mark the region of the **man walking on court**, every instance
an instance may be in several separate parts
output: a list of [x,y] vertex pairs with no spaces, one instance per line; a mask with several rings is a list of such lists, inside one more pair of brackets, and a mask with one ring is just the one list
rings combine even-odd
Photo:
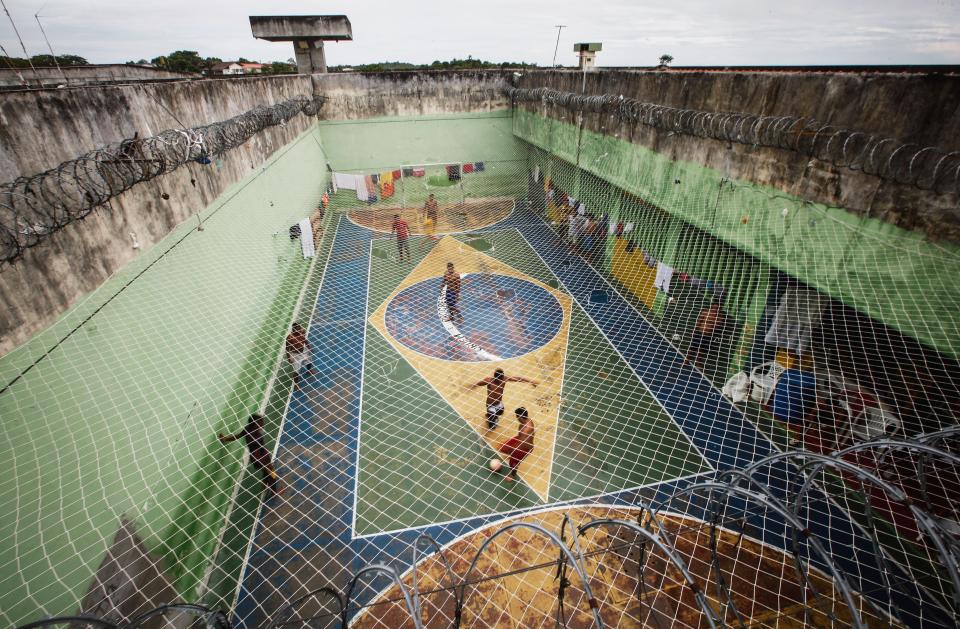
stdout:
[[696,323],[687,352],[687,360],[702,371],[706,365],[706,361],[713,349],[714,336],[717,331],[726,321],[718,301],[714,300],[710,305],[699,314]]
[[531,384],[535,389],[540,382],[520,376],[506,376],[502,368],[496,368],[492,377],[486,378],[472,385],[467,385],[471,390],[485,385],[487,391],[486,400],[486,420],[488,429],[496,428],[498,421],[504,410],[503,401],[504,390],[507,382],[521,382]]
[[400,214],[395,214],[392,226],[391,233],[396,234],[396,239],[399,257],[399,262],[404,262],[404,253],[406,253],[408,262],[410,258],[410,251],[408,243],[409,228],[407,222],[400,218]]
[[510,483],[518,479],[517,470],[519,464],[533,451],[535,431],[534,424],[530,419],[525,408],[521,407],[514,410],[519,424],[518,434],[505,442],[499,448],[500,453],[507,457],[510,470],[504,479]]
[[446,271],[443,277],[443,286],[445,289],[445,301],[448,312],[448,320],[458,323],[462,323],[464,319],[458,307],[458,303],[460,294],[461,282],[460,274],[455,271],[453,262],[448,262]]
[[312,375],[312,366],[310,362],[310,346],[307,340],[306,331],[304,327],[298,322],[293,322],[291,331],[286,338],[285,342],[287,357],[293,368],[294,374],[294,386],[299,388],[301,380],[301,372],[306,366],[308,376]]
[[425,217],[424,223],[425,231],[433,241],[436,239],[434,234],[438,218],[439,207],[437,202],[433,193],[430,193],[423,209]]
[[245,441],[250,454],[251,464],[262,472],[264,485],[272,497],[280,494],[280,488],[279,478],[271,460],[271,456],[265,445],[263,433],[263,426],[264,416],[259,413],[255,413],[250,416],[246,425],[240,432],[234,435],[225,436],[218,433],[218,440],[223,444],[243,438]]

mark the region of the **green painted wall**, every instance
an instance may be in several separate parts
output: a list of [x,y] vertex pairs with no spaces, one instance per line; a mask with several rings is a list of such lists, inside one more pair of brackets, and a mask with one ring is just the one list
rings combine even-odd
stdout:
[[49,354],[0,396],[0,455],[12,471],[0,488],[0,618],[7,626],[43,616],[75,612],[123,517],[132,520],[151,552],[162,557],[180,595],[196,601],[196,591],[213,551],[235,483],[242,473],[243,442],[223,446],[215,439],[218,432],[236,432],[261,402],[309,266],[287,234],[287,227],[311,212],[328,180],[318,131],[314,126],[202,211],[204,231],[197,231],[194,220],[180,226],[34,339],[0,360],[0,377],[5,385],[49,350]]
[[406,165],[525,159],[525,151],[512,133],[512,112],[508,110],[484,113],[381,118],[341,121],[323,121],[319,123],[320,134],[333,170],[375,172]]
[[[960,322],[956,306],[960,301],[960,246],[931,243],[920,235],[875,219],[861,217],[840,208],[811,203],[776,190],[747,182],[729,181],[720,172],[692,163],[676,161],[625,140],[584,130],[579,138],[577,126],[519,109],[514,116],[514,135],[569,163],[561,176],[573,195],[587,194],[582,170],[639,197],[687,223],[693,225],[765,263],[774,266],[867,315],[952,356],[960,358]],[[665,247],[661,255],[666,262],[678,265],[681,252],[676,246]]]

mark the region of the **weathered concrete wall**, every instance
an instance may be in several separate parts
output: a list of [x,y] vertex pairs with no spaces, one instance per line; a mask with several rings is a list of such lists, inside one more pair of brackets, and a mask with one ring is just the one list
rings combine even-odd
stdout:
[[[41,245],[30,250],[16,263],[0,268],[0,355],[5,354],[36,332],[48,326],[69,307],[188,218],[214,201],[218,196],[309,127],[315,121],[301,114],[284,126],[271,127],[209,165],[193,164],[133,188],[80,222],[68,226]],[[14,92],[0,93],[0,177],[6,181],[48,169],[97,147],[135,135],[146,136],[183,125],[189,127],[227,119],[259,105],[275,104],[299,94],[311,94],[310,77],[287,76],[243,79]],[[133,249],[131,234],[135,234],[142,248]]]
[[55,87],[62,84],[70,86],[125,81],[181,80],[187,78],[201,78],[199,74],[175,72],[148,66],[120,64],[104,64],[100,65],[76,66],[64,66],[60,69],[53,67],[20,68],[16,70],[9,68],[0,68],[0,87],[18,87],[22,85],[20,78],[22,76],[28,87]]
[[396,116],[411,116],[463,112],[484,112],[508,108],[509,104],[502,91],[504,73],[497,71],[452,72],[341,73],[312,75],[317,91],[329,99],[320,113],[320,119],[344,120]]
[[[319,117],[332,120],[502,110],[510,105],[501,92],[501,71],[356,73],[267,77],[0,93],[0,176],[4,181],[46,170],[96,147],[134,136],[149,136],[170,128],[197,126],[228,118],[260,105],[271,105],[299,94],[323,93],[329,98]],[[74,303],[138,255],[130,234],[135,234],[143,251],[208,204],[279,148],[296,138],[312,121],[300,115],[284,127],[274,127],[259,134],[212,165],[193,164],[153,181],[138,185],[80,223],[73,224],[29,252],[14,265],[0,268],[0,299],[6,306],[0,313],[0,355],[6,353],[38,331],[45,328]]]
[[[948,74],[758,71],[744,72],[608,71],[584,73],[572,71],[525,72],[515,85],[524,88],[549,87],[563,91],[592,94],[615,94],[673,107],[712,111],[742,112],[772,116],[806,116],[832,124],[948,150],[960,150],[960,76]],[[583,128],[634,142],[675,160],[693,162],[718,170],[730,178],[771,186],[797,196],[879,218],[905,228],[921,230],[931,237],[960,241],[960,213],[957,195],[937,194],[890,182],[846,168],[833,166],[785,149],[754,147],[663,132],[646,126],[622,123],[609,115],[586,114]],[[523,105],[532,110],[576,125],[577,115],[558,106]]]

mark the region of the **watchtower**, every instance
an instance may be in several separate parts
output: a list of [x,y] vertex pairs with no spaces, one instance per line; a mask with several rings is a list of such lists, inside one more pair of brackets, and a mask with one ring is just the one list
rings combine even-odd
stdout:
[[352,26],[346,15],[304,15],[302,16],[249,16],[253,37],[270,41],[292,41],[299,74],[325,73],[327,69],[324,50],[324,41],[352,41]]

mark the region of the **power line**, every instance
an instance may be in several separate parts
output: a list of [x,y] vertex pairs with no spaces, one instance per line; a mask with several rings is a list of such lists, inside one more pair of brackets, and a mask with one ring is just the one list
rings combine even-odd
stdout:
[[567,25],[555,25],[558,31],[555,49],[551,66],[552,68],[556,68],[556,58],[558,50],[559,45],[559,41],[562,30]]
[[46,34],[39,17],[39,11],[35,14],[35,18],[50,52],[52,58],[57,69],[63,77],[66,82],[67,78],[65,73],[62,69],[53,50],[49,40]]
[[27,50],[11,15],[5,4],[4,0],[0,0],[0,3],[9,20],[18,39],[26,59],[31,69],[34,73],[34,77],[38,78],[38,75]]

